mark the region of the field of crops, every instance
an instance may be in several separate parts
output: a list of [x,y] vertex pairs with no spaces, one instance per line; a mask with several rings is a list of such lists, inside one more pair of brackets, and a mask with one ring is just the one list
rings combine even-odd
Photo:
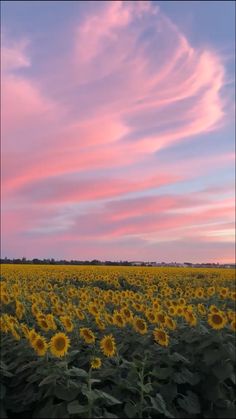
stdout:
[[172,418],[212,418],[235,417],[235,331],[236,327],[235,308],[235,274],[234,270],[177,268],[162,268],[26,265],[1,265],[1,315],[0,319],[1,339],[0,385],[1,417],[52,418]]

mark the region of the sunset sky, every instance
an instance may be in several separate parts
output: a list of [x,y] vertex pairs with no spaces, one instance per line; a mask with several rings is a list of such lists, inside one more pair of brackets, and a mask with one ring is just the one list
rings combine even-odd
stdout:
[[95,2],[77,1],[3,1],[1,7],[2,38],[1,43],[1,149],[2,153],[1,200],[1,231],[2,241],[1,256],[33,258],[123,260],[210,262],[234,262],[235,221],[234,208],[235,203],[234,72],[234,2],[186,1],[113,1]]

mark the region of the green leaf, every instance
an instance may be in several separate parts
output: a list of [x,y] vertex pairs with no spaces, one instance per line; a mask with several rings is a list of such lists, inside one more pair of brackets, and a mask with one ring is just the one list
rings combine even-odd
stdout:
[[185,411],[190,414],[197,414],[201,413],[201,409],[198,397],[196,394],[190,391],[187,391],[187,395],[186,396],[182,396],[182,398],[178,398],[177,401],[180,407]]
[[6,388],[1,382],[0,385],[0,400],[3,400],[5,398],[6,392]]
[[161,395],[162,394],[157,393],[155,397],[156,398],[150,397],[150,398],[153,409],[154,409],[160,413],[164,414],[166,417],[173,418],[174,416],[167,410],[165,401]]
[[54,409],[52,399],[50,398],[43,407],[34,411],[32,417],[36,419],[38,418],[41,419],[46,419],[50,417],[51,418],[53,414]]
[[77,397],[79,393],[79,389],[72,388],[68,388],[62,385],[57,385],[55,388],[55,393],[54,391],[55,396],[59,399],[64,400],[69,402],[73,400]]
[[102,417],[105,418],[112,419],[114,418],[115,419],[119,417],[113,413],[110,412],[105,409],[104,408],[103,415]]
[[230,377],[234,370],[232,364],[228,362],[226,363],[221,363],[214,367],[213,370],[214,375],[221,381],[223,381]]
[[151,375],[155,376],[156,377],[161,380],[164,380],[170,377],[173,371],[172,368],[168,367],[159,367],[161,368],[156,368],[152,371]]
[[230,343],[231,342],[227,342],[227,345],[224,346],[224,350],[225,349],[228,356],[233,363],[235,363],[236,361],[235,345]]
[[109,394],[107,393],[96,389],[95,391],[94,389],[92,393],[97,394],[95,395],[99,398],[101,398],[107,402],[109,406],[110,405],[120,404],[123,403]]
[[230,378],[234,385],[236,385],[236,375],[234,371],[230,376]]
[[151,392],[152,390],[152,385],[151,383],[147,383],[143,385],[140,385],[140,386],[144,393],[148,393],[147,394]]
[[40,387],[47,384],[56,384],[56,381],[58,377],[56,376],[58,375],[52,374],[46,377],[39,383],[39,387]]
[[95,383],[99,383],[102,381],[99,379],[90,379],[91,384]]
[[209,349],[211,348],[204,350],[204,362],[209,366],[213,365],[216,361],[218,361],[221,357],[220,351],[217,349]]
[[170,360],[177,362],[182,362],[186,364],[190,364],[190,361],[185,357],[177,352],[174,352],[170,357],[169,356]]
[[137,406],[130,402],[128,402],[125,404],[124,411],[128,418],[136,418],[137,416],[136,417],[137,411]]
[[84,413],[88,411],[88,407],[85,405],[80,405],[78,401],[76,400],[74,401],[73,401],[68,404],[67,405],[67,410],[69,414],[77,414]]
[[69,353],[69,358],[71,359],[77,356],[81,351],[79,350],[74,350],[70,352]]
[[175,383],[167,383],[166,385],[162,385],[160,389],[160,392],[163,397],[170,403],[174,400],[178,393],[177,386]]
[[225,409],[226,408],[222,409],[217,409],[218,417],[218,418],[227,419],[235,419],[235,405],[232,403],[230,407]]
[[196,385],[200,380],[200,375],[197,373],[193,373],[189,370],[186,368],[184,368],[180,371],[182,372],[176,372],[173,377],[175,382],[178,384],[188,383],[192,385]]
[[86,371],[80,368],[74,367],[73,367],[67,371],[67,375],[74,377],[82,377],[87,378],[88,374]]
[[0,418],[2,419],[6,419],[8,418],[4,405],[3,406],[2,402],[0,402]]

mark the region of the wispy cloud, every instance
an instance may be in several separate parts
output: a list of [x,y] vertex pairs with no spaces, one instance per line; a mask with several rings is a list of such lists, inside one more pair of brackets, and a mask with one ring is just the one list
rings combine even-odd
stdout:
[[[231,240],[231,229],[224,228],[223,223],[233,221],[233,206],[224,205],[216,210],[209,194],[207,202],[209,209],[203,209],[197,214],[191,214],[189,204],[197,208],[203,198],[185,195],[144,198],[142,193],[168,185],[178,185],[184,180],[197,178],[199,165],[204,166],[202,173],[233,164],[233,154],[194,156],[188,161],[161,161],[158,151],[180,144],[184,144],[199,136],[217,130],[224,125],[227,118],[227,98],[223,92],[227,79],[222,59],[218,52],[209,48],[195,48],[181,31],[156,5],[148,1],[132,2],[96,2],[91,6],[84,5],[84,12],[76,24],[66,31],[68,51],[56,56],[51,50],[49,62],[41,62],[39,72],[30,54],[32,41],[22,34],[22,39],[17,41],[4,37],[2,51],[2,134],[3,174],[2,172],[4,245],[9,250],[11,241],[15,240],[15,245],[19,250],[23,239],[30,255],[38,252],[43,233],[45,242],[49,242],[44,233],[59,235],[60,239],[55,249],[55,255],[61,251],[62,238],[91,237],[95,240],[118,239],[131,240],[135,235],[139,251],[157,235],[161,241],[175,231],[175,239],[185,240],[186,228],[196,223],[200,225],[196,240],[204,233],[204,226],[212,218],[220,225],[213,231],[206,232],[205,237],[211,241]],[[76,218],[76,210],[68,212],[68,205],[75,209],[86,202],[90,209],[87,214]],[[100,213],[98,203],[103,200],[109,201]],[[126,201],[128,194],[136,194],[137,199]],[[27,247],[33,238],[38,236],[39,242]],[[170,214],[169,209],[177,209],[180,213]]]

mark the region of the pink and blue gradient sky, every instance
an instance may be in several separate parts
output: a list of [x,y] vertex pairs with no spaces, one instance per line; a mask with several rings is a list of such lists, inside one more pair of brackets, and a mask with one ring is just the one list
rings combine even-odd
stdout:
[[2,1],[2,44],[1,48],[2,112],[2,174],[1,181],[2,203],[2,257],[87,259],[225,262],[234,262],[235,195],[234,90],[234,2],[150,1],[80,2]]

